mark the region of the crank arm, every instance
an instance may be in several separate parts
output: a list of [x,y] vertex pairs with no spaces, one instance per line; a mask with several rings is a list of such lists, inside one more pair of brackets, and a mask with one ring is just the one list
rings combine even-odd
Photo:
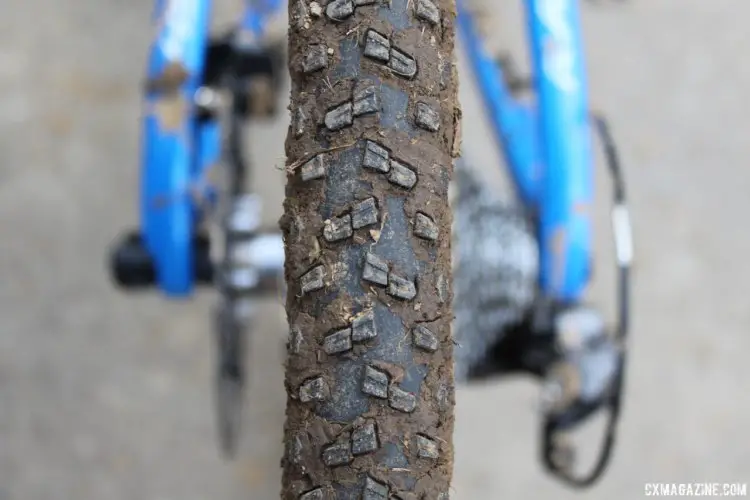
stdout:
[[225,457],[234,458],[241,429],[243,400],[242,396],[245,380],[244,345],[246,325],[241,324],[231,310],[232,304],[223,303],[215,310],[215,328],[217,352],[215,391],[218,431],[220,447]]

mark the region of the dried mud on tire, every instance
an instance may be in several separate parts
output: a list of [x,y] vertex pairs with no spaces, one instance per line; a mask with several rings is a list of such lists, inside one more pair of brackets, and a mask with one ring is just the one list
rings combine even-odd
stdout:
[[287,189],[281,225],[286,245],[287,310],[290,332],[285,382],[288,393],[282,500],[364,499],[447,500],[452,471],[452,445],[454,394],[451,325],[451,221],[447,193],[455,157],[459,149],[459,112],[454,58],[455,8],[454,1],[396,0],[386,3],[336,0],[326,4],[290,2],[291,123],[287,143]]

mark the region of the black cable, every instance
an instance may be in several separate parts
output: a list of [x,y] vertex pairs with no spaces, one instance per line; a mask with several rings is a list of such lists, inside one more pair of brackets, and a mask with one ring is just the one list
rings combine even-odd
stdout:
[[[619,305],[616,338],[620,350],[615,375],[606,407],[609,414],[604,440],[596,463],[588,475],[577,477],[562,469],[553,460],[554,447],[552,440],[556,425],[556,421],[547,421],[544,428],[545,442],[544,457],[545,463],[552,473],[568,485],[578,488],[590,487],[600,479],[610,463],[616,439],[616,434],[621,412],[625,369],[627,353],[625,344],[629,328],[630,302],[630,274],[629,263],[619,262],[619,266],[617,291]],[[624,205],[626,200],[625,186],[618,152],[607,122],[603,117],[593,116],[595,127],[602,144],[607,164],[612,178],[614,191],[613,196],[616,205]]]

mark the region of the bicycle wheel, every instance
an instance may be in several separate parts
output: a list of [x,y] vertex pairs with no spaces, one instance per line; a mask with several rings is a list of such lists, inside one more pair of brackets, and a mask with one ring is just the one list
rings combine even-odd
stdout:
[[331,0],[326,6],[304,0],[290,3],[289,65],[292,79],[291,106],[292,119],[287,140],[287,189],[281,225],[286,247],[287,312],[290,332],[285,384],[288,392],[282,498],[288,500],[359,499],[447,499],[453,460],[454,386],[451,327],[451,220],[447,192],[460,141],[454,51],[455,4],[453,0],[394,0],[381,4],[371,0]]

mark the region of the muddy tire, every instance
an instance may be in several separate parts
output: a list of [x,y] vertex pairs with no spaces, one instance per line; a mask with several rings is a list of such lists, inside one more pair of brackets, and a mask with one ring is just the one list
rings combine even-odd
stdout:
[[454,382],[451,325],[451,215],[448,204],[448,187],[459,146],[459,119],[454,54],[454,0],[333,0],[327,4],[291,0],[290,5],[289,63],[292,80],[291,121],[287,143],[287,183],[282,226],[286,248],[287,313],[290,330],[285,382],[288,393],[282,500],[447,500],[453,465]]

